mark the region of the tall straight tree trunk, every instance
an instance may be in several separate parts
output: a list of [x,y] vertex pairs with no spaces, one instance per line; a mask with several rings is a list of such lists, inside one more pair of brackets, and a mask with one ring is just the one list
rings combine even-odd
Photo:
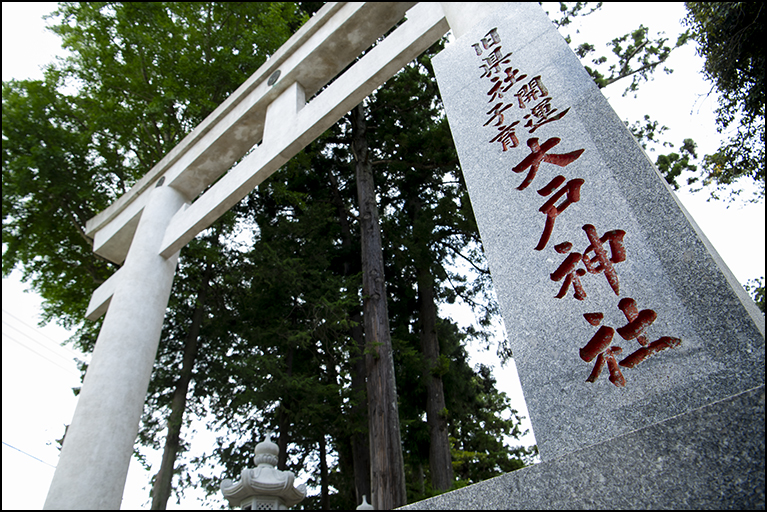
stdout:
[[386,510],[405,505],[407,501],[394,369],[389,323],[380,226],[371,164],[369,160],[366,136],[366,123],[364,110],[361,104],[352,110],[353,151],[356,161],[356,174],[361,235],[363,284],[363,314],[365,330],[370,450],[371,456],[371,502],[377,510]]
[[[366,382],[366,365],[364,352],[365,346],[364,333],[360,311],[355,311],[350,317],[353,325],[350,329],[350,334],[359,350],[359,355],[355,356],[352,361],[351,388],[353,404],[350,408],[352,462],[354,475],[356,504],[361,504],[363,495],[371,499],[370,468],[370,449],[369,445]],[[330,171],[329,178],[332,186],[333,200],[337,210],[342,236],[342,243],[347,255],[351,255],[353,238],[349,222],[349,213],[344,205],[340,192],[338,182],[334,174]],[[360,263],[358,259],[355,265],[347,259],[344,263],[344,275],[348,276],[358,270]]]
[[424,375],[427,392],[427,423],[430,435],[429,465],[430,469],[432,488],[436,490],[447,490],[452,486],[454,477],[451,458],[445,402],[442,378],[440,372],[434,370],[440,366],[440,356],[439,341],[436,330],[437,310],[434,297],[434,281],[428,267],[422,267],[417,270],[418,299],[421,325],[421,344],[425,362]]
[[[289,440],[289,429],[291,422],[286,405],[290,398],[286,396],[282,400],[279,407],[278,416],[278,425],[279,433],[277,445],[279,450],[278,457],[278,462],[277,469],[285,471],[287,464],[288,454],[287,452]],[[292,377],[292,373],[294,350],[291,346],[286,355],[286,371],[288,378]]]
[[424,207],[423,201],[419,195],[413,195],[407,202],[413,227],[414,243],[412,253],[416,274],[420,327],[420,335],[421,347],[424,360],[423,374],[427,393],[426,411],[427,415],[427,424],[430,436],[429,461],[432,488],[436,490],[449,490],[453,484],[454,478],[448,432],[447,416],[440,360],[440,347],[437,332],[437,307],[434,290],[435,284],[431,269],[431,265],[434,258],[428,248],[428,239],[435,230],[433,213]]
[[204,308],[212,272],[212,268],[209,263],[205,269],[192,318],[192,323],[186,339],[181,372],[175,388],[171,404],[171,411],[168,422],[168,430],[160,468],[156,476],[152,491],[152,510],[165,510],[172,488],[172,481],[173,471],[180,443],[180,434],[186,402],[186,398],[197,354],[199,333],[204,314]]
[[321,493],[320,498],[320,509],[325,510],[329,510],[329,490],[328,473],[326,441],[324,434],[323,434],[319,442],[320,472]]
[[370,449],[368,429],[368,411],[366,383],[366,376],[367,372],[364,351],[364,338],[361,315],[357,313],[350,318],[357,324],[351,329],[353,338],[357,343],[360,353],[355,359],[352,369],[351,384],[354,403],[351,407],[351,418],[353,431],[351,440],[354,471],[355,491],[356,504],[361,504],[363,495],[371,499],[370,464]]

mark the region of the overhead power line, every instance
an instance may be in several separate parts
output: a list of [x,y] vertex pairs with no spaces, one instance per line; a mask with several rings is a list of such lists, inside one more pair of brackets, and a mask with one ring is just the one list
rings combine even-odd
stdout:
[[56,466],[54,466],[22,450],[3,441],[2,444],[20,452],[21,453],[31,458],[55,469],[56,469]]
[[77,374],[77,372],[74,368],[70,367],[66,367],[59,363],[49,358],[45,355],[37,351],[30,347],[26,344],[16,339],[5,332],[3,332],[3,338],[14,342],[18,344],[24,348],[30,351],[54,365],[64,370],[69,373]]
[[[63,346],[48,336],[43,332],[20,319],[5,309],[3,309],[3,336],[8,338],[24,347],[43,358],[60,367],[62,366],[39,352],[30,347],[28,342],[32,342],[43,348],[48,352],[54,354],[67,365],[71,365],[72,361],[77,360],[87,360],[85,356]],[[6,320],[6,316],[11,318],[15,321],[11,323]],[[10,330],[22,336],[20,339],[17,335],[8,332]],[[70,366],[65,369],[70,371],[74,369]],[[20,324],[20,326],[14,325],[16,323]],[[26,328],[23,331],[21,327]],[[55,346],[58,350],[54,349]]]

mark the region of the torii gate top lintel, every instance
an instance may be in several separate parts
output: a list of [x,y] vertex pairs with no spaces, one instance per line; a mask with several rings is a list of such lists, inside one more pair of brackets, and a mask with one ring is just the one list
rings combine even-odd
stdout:
[[[451,29],[459,34],[473,23],[497,10],[497,3],[433,3],[423,2],[363,3],[339,2],[326,5],[279,49],[269,60],[125,194],[86,224],[86,234],[93,238],[93,251],[116,264],[124,262],[150,194],[160,180],[184,196],[187,203],[178,210],[165,230],[159,253],[168,259],[308,144]],[[105,313],[119,280],[119,270],[94,292],[85,317],[93,320]],[[356,62],[357,57],[405,17],[405,22]]]
[[[124,260],[148,193],[162,175],[166,182],[193,200],[263,138],[267,107],[294,83],[301,85],[305,99],[312,96],[334,78],[377,39],[403,18],[416,2],[336,2],[327,4],[317,13],[213,112],[130,189],[110,206],[87,222],[86,233],[94,239],[94,252],[120,264]],[[411,16],[420,25],[419,54],[449,29],[438,4],[425,4],[416,9]],[[397,66],[392,75],[407,62],[393,51]]]

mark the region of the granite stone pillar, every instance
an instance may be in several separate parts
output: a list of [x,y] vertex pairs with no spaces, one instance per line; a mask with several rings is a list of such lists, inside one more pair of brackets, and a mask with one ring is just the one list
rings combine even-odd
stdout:
[[[535,3],[492,3],[492,13],[468,29],[466,20],[488,11],[474,3],[444,9],[449,23],[458,27],[457,39],[432,60],[489,265],[543,463],[499,478],[504,494],[483,495],[489,484],[450,493],[408,508],[498,508],[574,508],[642,506],[642,501],[665,508],[686,507],[707,495],[706,507],[764,507],[764,318],[672,192],[541,8]],[[544,485],[557,481],[550,489],[559,501],[540,501],[538,490],[522,483],[533,474]],[[733,420],[731,426],[712,432],[706,429],[716,415]],[[575,473],[568,473],[575,459],[592,461]]]
[[432,60],[472,203],[543,460],[558,456],[764,384],[764,317],[699,230],[538,4],[492,4],[496,12],[469,30]]

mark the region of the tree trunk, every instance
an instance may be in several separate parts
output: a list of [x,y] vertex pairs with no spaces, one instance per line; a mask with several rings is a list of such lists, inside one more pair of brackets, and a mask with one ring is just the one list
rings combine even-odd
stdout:
[[353,150],[356,161],[356,173],[361,235],[363,283],[363,311],[365,331],[370,450],[371,456],[371,502],[377,510],[386,510],[405,505],[407,501],[398,411],[396,385],[389,325],[380,227],[371,165],[368,156],[364,107],[360,104],[352,110]]
[[428,267],[418,268],[418,297],[421,325],[421,344],[425,362],[424,375],[427,391],[427,402],[426,406],[427,420],[430,436],[429,462],[432,488],[436,490],[447,490],[453,485],[453,474],[447,424],[447,418],[442,378],[440,372],[433,369],[440,367],[440,355],[439,342],[436,330],[437,310],[434,298],[434,282]]
[[329,492],[328,471],[326,447],[326,440],[323,434],[319,443],[320,471],[321,494],[320,497],[320,509],[325,510],[329,510]]
[[424,495],[425,493],[424,470],[423,465],[420,461],[417,465],[416,470],[417,474],[416,475],[416,483],[421,495]]
[[366,376],[367,372],[364,351],[364,335],[362,325],[362,319],[359,312],[352,316],[352,321],[358,324],[351,328],[353,338],[357,343],[361,354],[355,358],[352,370],[351,383],[354,403],[351,407],[352,434],[351,441],[354,472],[355,492],[356,503],[361,505],[363,495],[371,500],[370,463],[370,451],[368,425],[368,408],[366,386]]
[[[353,403],[350,410],[352,461],[354,476],[356,504],[361,504],[363,495],[371,498],[370,479],[370,451],[368,433],[367,395],[366,390],[366,366],[364,352],[365,347],[364,334],[361,315],[359,311],[355,311],[350,318],[353,324],[349,332],[359,350],[359,354],[352,359],[351,392]],[[352,252],[352,233],[348,219],[349,215],[341,197],[338,182],[331,171],[329,177],[331,183],[334,203],[337,209],[342,235],[342,244],[349,256]],[[347,276],[358,270],[360,262],[354,264],[347,259],[344,263],[344,275]]]
[[165,510],[172,488],[173,471],[180,443],[180,434],[186,402],[186,398],[197,354],[199,333],[204,313],[204,307],[209,286],[208,283],[212,273],[212,267],[208,264],[203,274],[202,282],[198,293],[197,302],[192,318],[192,323],[186,340],[181,371],[174,393],[171,404],[171,411],[168,422],[168,428],[161,465],[156,477],[152,490],[152,510]]
[[[279,435],[277,444],[279,449],[277,469],[284,471],[286,468],[288,456],[287,450],[289,439],[289,429],[291,421],[286,405],[290,397],[284,396],[280,405],[278,413],[278,421]],[[289,380],[292,375],[294,349],[290,347],[286,356],[286,371]]]

